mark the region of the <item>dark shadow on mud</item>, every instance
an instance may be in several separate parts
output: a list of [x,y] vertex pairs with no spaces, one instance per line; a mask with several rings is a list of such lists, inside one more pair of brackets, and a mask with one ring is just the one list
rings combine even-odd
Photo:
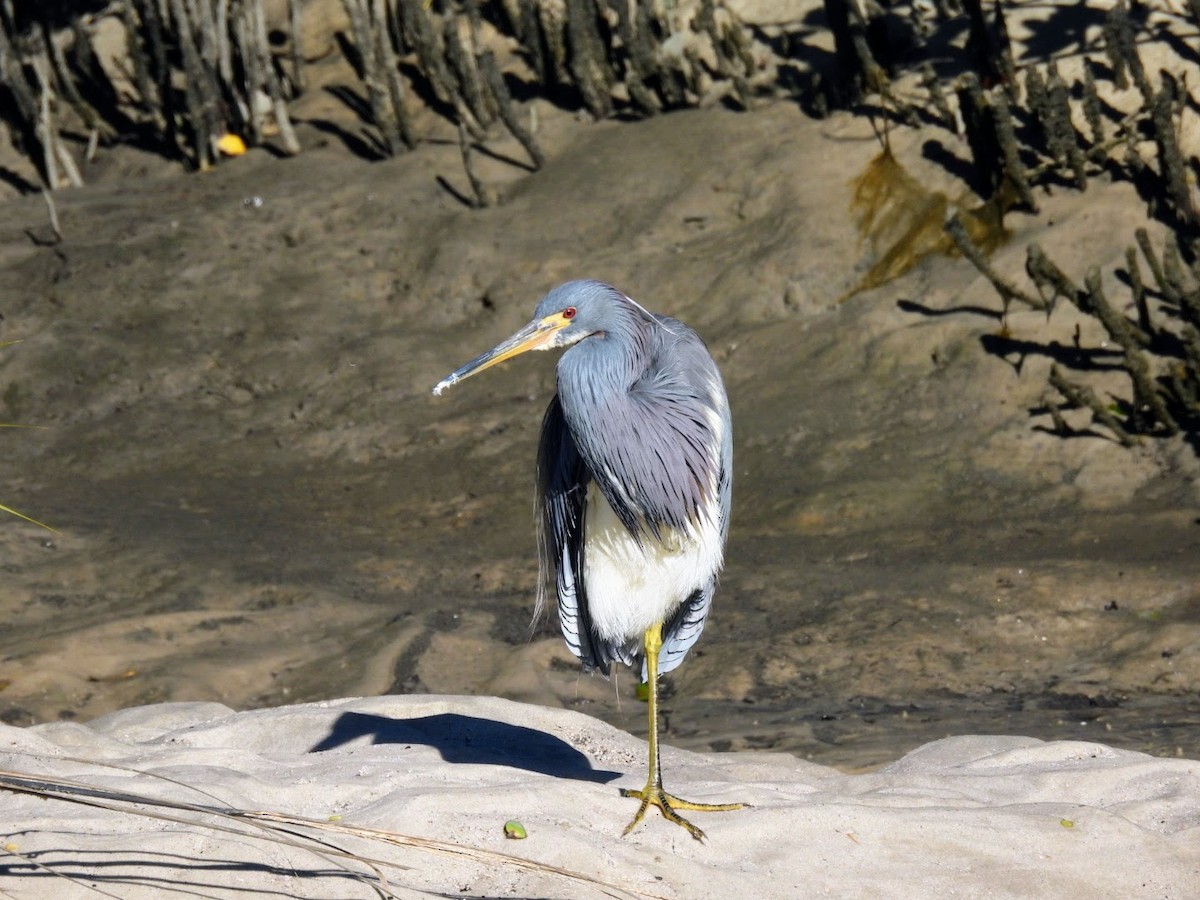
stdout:
[[991,355],[1004,359],[1016,356],[1023,360],[1030,356],[1044,357],[1077,371],[1122,371],[1121,354],[1117,351],[1069,346],[1054,340],[1045,343],[996,335],[981,335],[980,340],[981,347]]
[[959,314],[979,315],[998,320],[1003,320],[1003,311],[980,306],[968,305],[940,308],[931,307],[913,300],[905,299],[899,299],[896,306],[902,311],[917,314],[931,318],[935,318]]
[[389,157],[381,143],[367,129],[373,126],[373,119],[366,101],[363,97],[353,90],[339,86],[334,86],[324,89],[358,117],[364,128],[362,134],[355,134],[331,121],[323,119],[313,119],[307,120],[310,125],[324,133],[337,137],[353,155],[370,162],[378,162]]
[[[204,892],[218,889],[214,882],[219,875],[230,873],[239,881],[245,882],[257,875],[288,877],[299,882],[332,879],[348,882],[358,881],[360,877],[354,872],[332,867],[303,867],[291,862],[285,866],[223,859],[198,860],[183,855],[130,850],[123,854],[106,851],[81,850],[68,844],[61,847],[52,846],[38,851],[37,861],[19,862],[5,865],[0,872],[12,879],[24,879],[24,887],[32,888],[45,881],[60,887],[64,879],[85,880],[99,896],[124,896],[103,891],[98,885],[150,889],[162,896],[181,895],[212,896]],[[257,897],[284,896],[278,892],[247,884],[243,887],[228,887],[232,894]],[[49,890],[41,896],[61,896]]]
[[586,755],[559,738],[538,730],[498,721],[448,713],[405,719],[396,719],[371,714],[348,712],[338,717],[328,736],[312,747],[309,752],[323,752],[335,749],[359,738],[369,737],[374,744],[427,745],[437,750],[448,763],[503,766],[541,773],[553,777],[608,784],[623,773],[594,769]]

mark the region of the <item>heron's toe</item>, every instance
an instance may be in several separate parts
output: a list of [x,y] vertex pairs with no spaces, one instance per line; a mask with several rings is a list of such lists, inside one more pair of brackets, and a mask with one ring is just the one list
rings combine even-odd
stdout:
[[745,808],[746,804],[739,803],[721,804],[708,804],[691,802],[667,793],[661,786],[650,783],[643,790],[621,789],[621,796],[640,799],[640,805],[634,817],[624,831],[623,835],[628,835],[643,818],[650,805],[658,807],[665,819],[686,829],[695,840],[703,841],[706,833],[678,813],[678,809],[707,812],[730,811]]

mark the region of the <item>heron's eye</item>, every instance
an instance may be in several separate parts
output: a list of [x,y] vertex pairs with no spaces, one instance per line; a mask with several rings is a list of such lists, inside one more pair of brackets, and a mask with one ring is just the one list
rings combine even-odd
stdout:
[[569,320],[575,317],[576,313],[576,307],[569,307],[564,309],[561,314],[563,318]]

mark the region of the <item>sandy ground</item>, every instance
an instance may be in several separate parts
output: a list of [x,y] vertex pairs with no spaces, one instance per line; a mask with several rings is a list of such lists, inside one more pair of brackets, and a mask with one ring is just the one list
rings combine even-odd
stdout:
[[[739,811],[692,815],[708,834],[703,844],[652,812],[627,838],[620,835],[635,807],[616,788],[641,788],[644,744],[588,715],[485,698],[409,695],[235,713],[217,704],[170,704],[118,712],[86,725],[62,722],[21,730],[0,725],[0,766],[79,780],[98,788],[199,805],[305,816],[316,825],[268,832],[263,821],[160,808],[173,822],[27,796],[5,798],[6,821],[17,823],[0,858],[0,887],[13,897],[93,898],[97,889],[128,899],[177,896],[378,897],[367,865],[335,855],[341,850],[372,858],[394,897],[794,898],[1088,897],[1098,900],[1187,900],[1200,876],[1200,762],[1156,758],[1086,742],[1053,742],[1017,737],[956,737],[927,745],[873,774],[849,775],[784,754],[750,753],[701,754],[669,748],[664,757],[667,787],[695,801],[752,803]],[[372,828],[424,839],[367,840],[346,830]],[[505,840],[505,824],[515,819],[527,838]],[[291,846],[266,841],[270,834],[293,841]]]
[[[729,385],[736,432],[735,508],[726,574],[702,643],[672,680],[665,721],[668,742],[697,750],[780,749],[848,770],[879,765],[944,735],[994,733],[1091,740],[1162,755],[1200,756],[1200,505],[1196,452],[1183,442],[1149,442],[1129,451],[1100,436],[1059,439],[1038,408],[1051,361],[1067,357],[1077,323],[1089,342],[1099,327],[1062,308],[1052,316],[1014,311],[1003,342],[994,291],[962,260],[934,259],[893,284],[837,303],[869,263],[849,213],[850,182],[879,150],[867,122],[845,115],[817,122],[783,100],[744,115],[717,108],[638,122],[590,123],[536,100],[546,169],[530,174],[518,146],[497,141],[479,169],[503,202],[476,212],[453,196],[467,187],[448,128],[429,120],[417,151],[385,162],[356,157],[346,138],[361,126],[317,81],[296,110],[304,154],[284,161],[261,149],[200,176],[127,147],[101,154],[84,188],[56,195],[65,241],[49,247],[43,200],[10,192],[0,201],[0,339],[23,341],[0,352],[0,420],[42,426],[3,434],[0,501],[57,526],[57,536],[9,518],[0,523],[0,719],[13,725],[80,719],[157,701],[211,701],[242,709],[343,696],[396,693],[483,694],[582,711],[640,735],[645,728],[629,672],[610,682],[582,676],[548,622],[529,633],[535,574],[530,485],[537,426],[553,386],[552,358],[523,359],[436,399],[428,391],[444,374],[522,325],[544,290],[573,276],[606,278],[651,308],[684,318],[707,338]],[[1096,264],[1111,283],[1146,209],[1129,185],[1094,182],[1084,194],[1064,189],[1044,196],[1039,216],[1013,216],[995,266],[1021,282],[1026,242],[1036,240],[1075,278]],[[896,157],[926,183],[958,195],[964,188],[940,160],[967,150],[947,132],[895,130]],[[1099,372],[1092,384],[1126,394],[1124,375]]]

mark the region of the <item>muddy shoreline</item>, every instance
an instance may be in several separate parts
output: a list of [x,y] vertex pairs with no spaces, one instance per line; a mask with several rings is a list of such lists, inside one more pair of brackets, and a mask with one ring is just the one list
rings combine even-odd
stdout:
[[[306,153],[284,162],[259,151],[204,176],[187,176],[131,154],[113,174],[59,198],[64,243],[40,248],[23,232],[45,216],[40,197],[9,198],[0,237],[1,340],[23,340],[0,353],[1,419],[45,426],[3,434],[2,501],[59,527],[53,536],[13,519],[1,531],[0,719],[22,725],[169,700],[215,700],[237,708],[387,692],[482,693],[583,710],[638,734],[644,726],[629,672],[614,684],[582,676],[549,623],[528,637],[535,583],[530,474],[537,428],[552,385],[552,359],[524,360],[442,399],[428,395],[438,378],[524,321],[542,291],[569,277],[603,276],[654,309],[683,317],[707,338],[726,376],[736,421],[735,511],[726,572],[703,640],[673,681],[668,739],[682,747],[779,749],[849,769],[870,767],[944,734],[1002,732],[1094,740],[1165,755],[1200,753],[1200,534],[1196,452],[1182,442],[1156,441],[1129,451],[1102,437],[1057,438],[1035,413],[1050,358],[987,353],[997,319],[971,312],[998,306],[990,286],[960,260],[934,259],[894,284],[838,304],[863,264],[847,204],[848,183],[877,150],[867,124],[848,117],[817,123],[784,102],[741,116],[717,108],[637,123],[584,124],[546,109],[547,169],[536,175],[509,173],[501,206],[468,211],[435,181],[457,165],[456,147],[430,144],[403,158],[370,165],[308,128]],[[1014,236],[994,263],[1019,278],[1025,240],[1041,239],[1063,266],[1117,265],[1145,207],[1126,185],[1047,196],[1041,216],[1013,217]],[[1076,318],[1014,313],[1007,328],[1042,345],[1070,342]],[[924,135],[894,139],[915,167]],[[914,314],[912,301],[947,314]]]

